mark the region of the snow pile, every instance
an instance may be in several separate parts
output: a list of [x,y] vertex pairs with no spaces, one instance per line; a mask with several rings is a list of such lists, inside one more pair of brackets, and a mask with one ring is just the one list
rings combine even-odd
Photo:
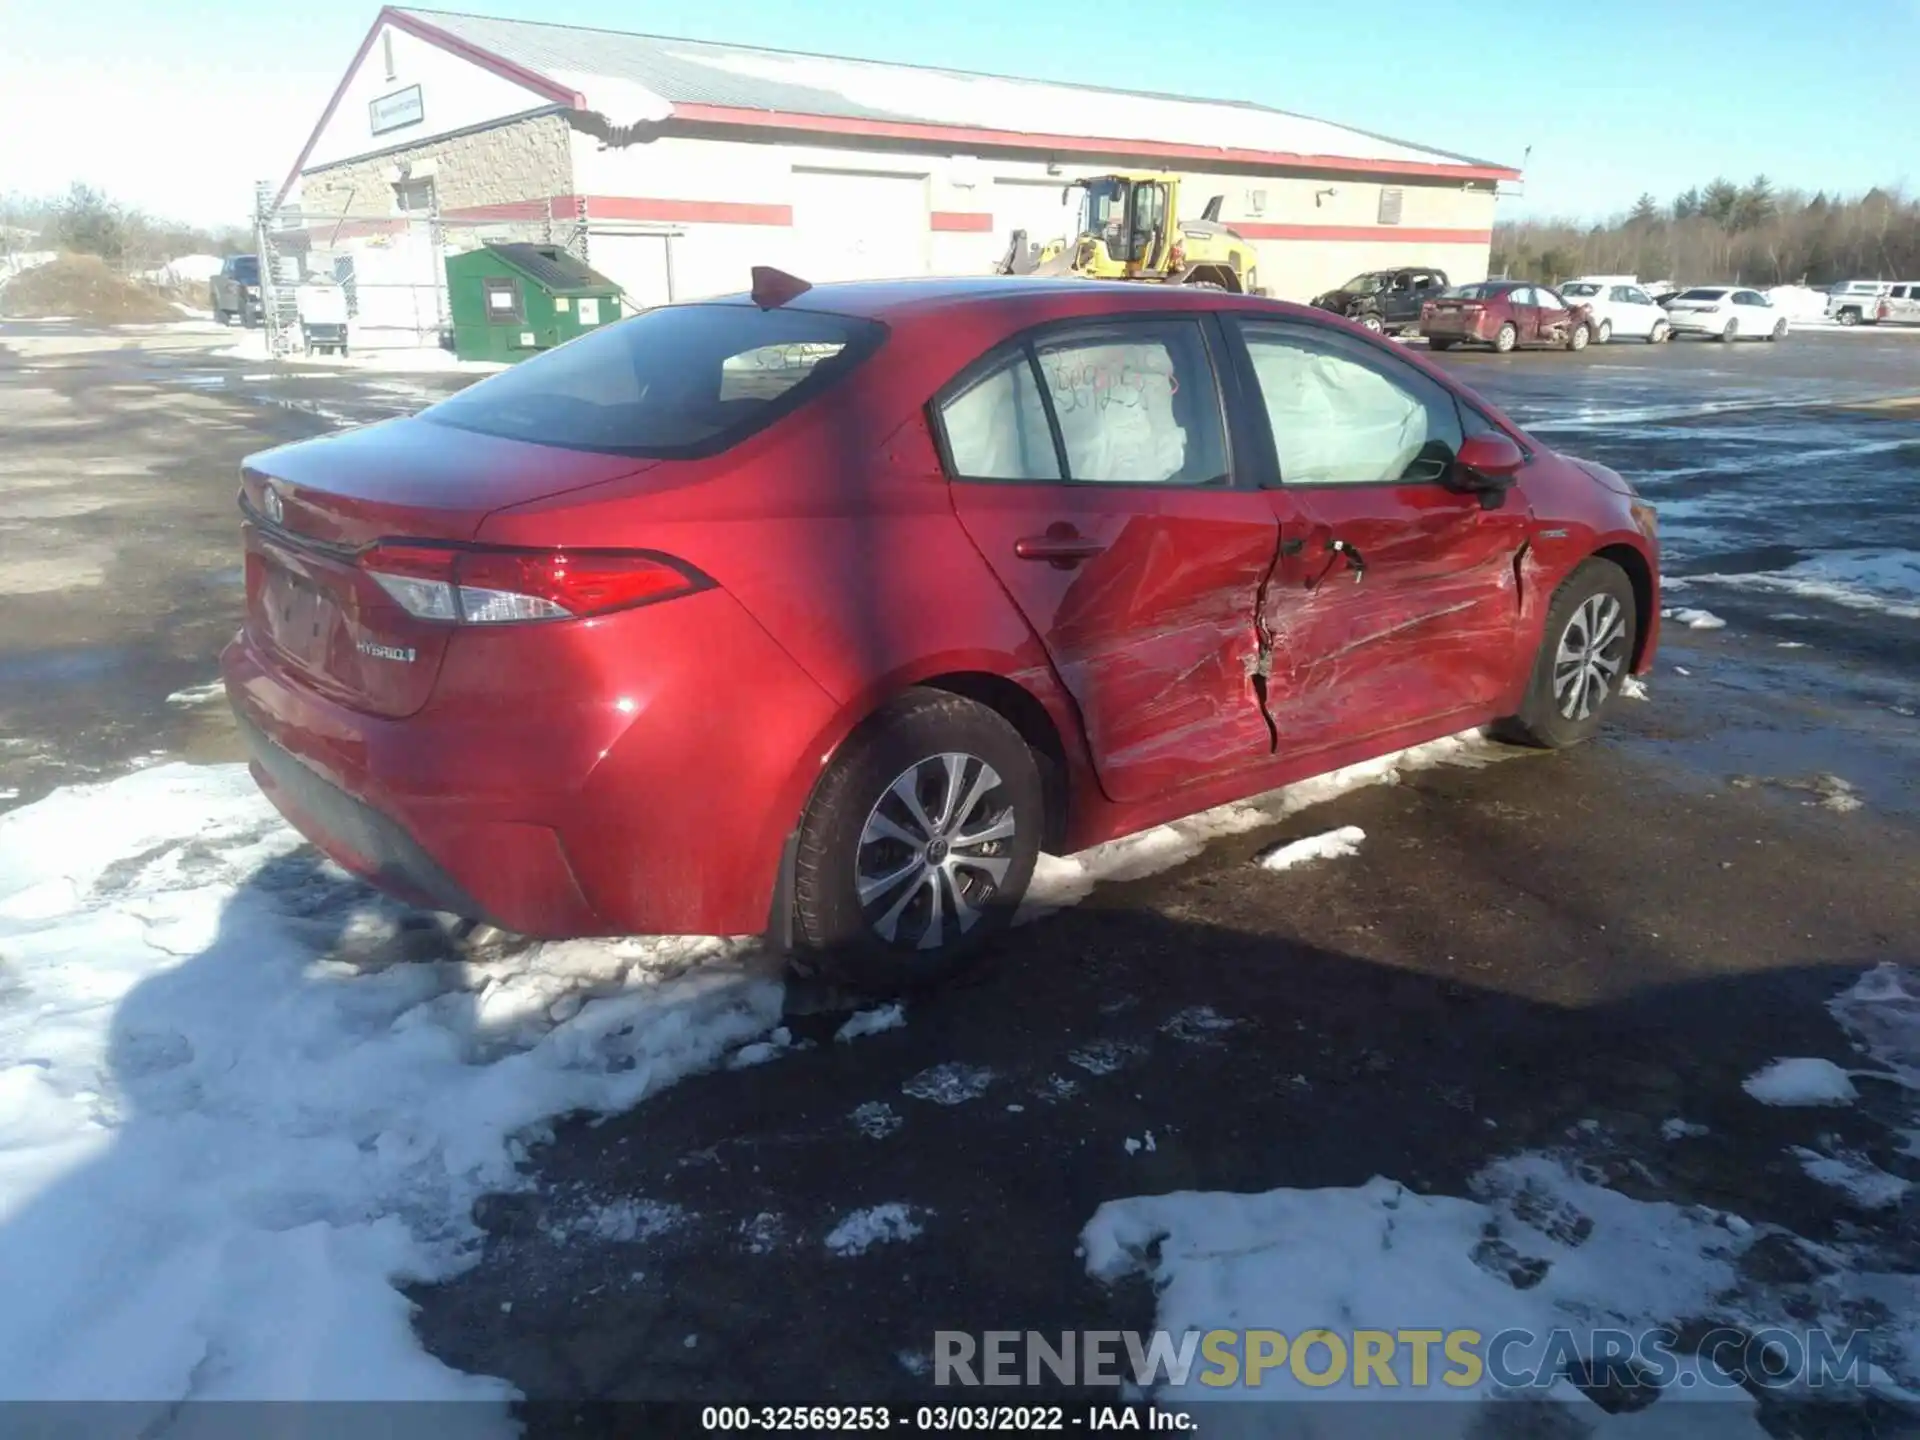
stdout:
[[1796,326],[1825,320],[1828,295],[1825,291],[1797,285],[1784,285],[1771,288],[1765,292],[1773,307]]
[[1257,859],[1261,867],[1273,871],[1285,871],[1313,860],[1337,858],[1355,855],[1365,838],[1365,831],[1359,826],[1345,826],[1332,831],[1279,845],[1267,851]]
[[[1103,1282],[1143,1273],[1158,1293],[1156,1327],[1178,1336],[1220,1328],[1276,1330],[1291,1338],[1332,1325],[1342,1331],[1472,1330],[1487,1338],[1510,1329],[1530,1332],[1502,1357],[1516,1371],[1546,1362],[1556,1328],[1584,1337],[1597,1325],[1639,1330],[1718,1312],[1738,1280],[1735,1259],[1743,1242],[1710,1210],[1636,1201],[1583,1180],[1557,1159],[1530,1155],[1498,1162],[1476,1177],[1474,1199],[1419,1195],[1384,1177],[1357,1187],[1242,1194],[1185,1192],[1120,1200],[1103,1204],[1081,1234],[1087,1270]],[[1244,1364],[1233,1385],[1201,1384],[1209,1368],[1201,1355],[1185,1375],[1162,1371],[1153,1398],[1172,1405],[1211,1400],[1416,1402],[1421,1436],[1505,1433],[1482,1408],[1501,1393],[1494,1374],[1469,1377],[1434,1346],[1429,1385],[1413,1385],[1404,1349],[1394,1364],[1398,1388],[1351,1383],[1307,1387],[1284,1359],[1249,1389]],[[1701,1361],[1675,1355],[1676,1374],[1657,1402],[1719,1401],[1697,1433],[1761,1437],[1751,1398],[1738,1388],[1702,1384]],[[1572,1407],[1590,1424],[1609,1418],[1562,1376],[1526,1395]],[[1199,1420],[1209,1434],[1270,1434],[1255,1413],[1225,1411],[1220,1422]],[[1330,1350],[1315,1346],[1307,1370],[1328,1370]],[[1382,1417],[1381,1436],[1415,1433]]]
[[1500,758],[1497,750],[1476,731],[1467,731],[1293,784],[1251,799],[1222,806],[1065,857],[1041,854],[1018,918],[1022,923],[1084,899],[1099,883],[1139,879],[1174,867],[1196,856],[1214,839],[1264,828],[1306,808],[1368,785],[1397,783],[1402,773],[1441,764],[1481,766]]
[[825,1239],[826,1248],[838,1256],[862,1255],[875,1244],[902,1242],[913,1239],[922,1233],[922,1226],[915,1220],[910,1207],[897,1201],[853,1212],[841,1220]]
[[1822,601],[1851,609],[1872,611],[1903,619],[1920,619],[1920,555],[1908,549],[1832,552],[1812,557],[1780,571],[1739,574],[1711,574],[1695,577],[1705,583]]
[[1749,1096],[1763,1104],[1780,1107],[1834,1106],[1851,1105],[1859,1096],[1847,1072],[1826,1059],[1802,1057],[1777,1059],[1743,1082],[1743,1088]]
[[1805,1173],[1815,1181],[1841,1191],[1862,1209],[1880,1209],[1897,1205],[1912,1188],[1911,1182],[1883,1171],[1862,1156],[1851,1153],[1830,1156],[1802,1147],[1792,1147],[1790,1152],[1799,1160]]
[[1687,608],[1675,608],[1663,612],[1663,617],[1696,630],[1710,630],[1724,628],[1726,623],[1722,618],[1705,609]]
[[898,1001],[854,1014],[835,1033],[835,1041],[846,1042],[902,1027],[906,1024],[904,1007]]
[[221,271],[223,261],[221,257],[204,254],[191,254],[173,259],[164,266],[144,273],[144,277],[156,283],[177,286],[191,284],[205,284]]
[[765,1032],[777,1021],[782,991],[745,944],[707,939],[546,945],[494,962],[392,963],[399,911],[319,860],[279,821],[242,768],[161,765],[104,785],[70,789],[0,817],[0,1270],[16,1303],[0,1308],[0,1399],[118,1398],[151,1402],[156,1416],[181,1398],[508,1398],[504,1382],[456,1374],[419,1349],[398,1282],[446,1277],[472,1257],[471,1205],[482,1192],[521,1187],[522,1139],[565,1111],[617,1112]]
[[1629,674],[1622,676],[1618,693],[1624,698],[1639,701],[1650,701],[1650,693],[1644,682],[1636,676]]

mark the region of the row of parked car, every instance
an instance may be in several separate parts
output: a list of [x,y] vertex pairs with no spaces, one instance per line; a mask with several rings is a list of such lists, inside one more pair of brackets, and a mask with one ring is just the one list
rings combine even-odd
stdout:
[[[1485,344],[1500,352],[1536,345],[1576,350],[1622,337],[1657,344],[1690,333],[1728,342],[1746,339],[1777,341],[1789,332],[1789,322],[1759,290],[1730,286],[1680,288],[1643,286],[1630,276],[1588,276],[1556,287],[1515,280],[1491,280],[1453,286],[1444,271],[1433,267],[1412,267],[1360,274],[1340,288],[1315,297],[1311,303],[1388,335],[1417,330],[1436,351],[1464,344]],[[1920,285],[1911,289],[1920,306]]]

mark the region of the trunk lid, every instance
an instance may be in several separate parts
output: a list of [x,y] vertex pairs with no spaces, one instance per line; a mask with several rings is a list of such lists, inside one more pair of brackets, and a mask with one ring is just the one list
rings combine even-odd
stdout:
[[363,550],[382,539],[470,542],[486,516],[498,509],[609,481],[660,463],[632,457],[562,449],[487,436],[413,418],[363,428],[251,456],[242,470],[248,632],[261,651],[321,693],[363,713],[399,718],[417,712],[430,696],[455,625],[411,617],[359,566]]

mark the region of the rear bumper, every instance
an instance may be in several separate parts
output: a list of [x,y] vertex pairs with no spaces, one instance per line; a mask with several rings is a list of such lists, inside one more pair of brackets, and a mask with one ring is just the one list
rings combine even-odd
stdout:
[[282,671],[245,632],[222,655],[224,681],[263,790],[292,825],[340,864],[390,893],[538,938],[637,933],[749,934],[767,929],[782,844],[795,825],[838,719],[833,703],[728,595],[717,590],[588,622],[460,633],[446,652],[430,703],[411,717],[384,718],[349,709]]
[[1730,317],[1727,313],[1683,312],[1668,311],[1668,322],[1671,330],[1676,333],[1697,333],[1718,335],[1723,332]]

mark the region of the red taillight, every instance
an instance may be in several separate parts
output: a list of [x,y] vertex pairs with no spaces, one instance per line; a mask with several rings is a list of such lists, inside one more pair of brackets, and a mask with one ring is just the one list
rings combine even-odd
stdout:
[[470,624],[494,624],[587,617],[655,602],[706,588],[704,577],[666,557],[646,552],[554,549],[502,549],[470,550],[401,541],[382,541],[361,554],[360,565],[385,592],[416,618]]

